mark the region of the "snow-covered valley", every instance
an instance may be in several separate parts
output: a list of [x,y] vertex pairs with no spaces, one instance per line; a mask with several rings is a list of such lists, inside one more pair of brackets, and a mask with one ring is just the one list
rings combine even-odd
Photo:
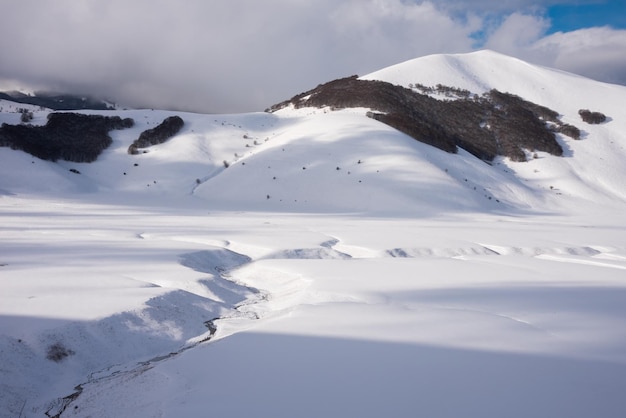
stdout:
[[[135,127],[110,132],[113,142],[94,163],[49,162],[9,148],[0,149],[0,417],[109,417],[254,416],[288,417],[413,415],[439,417],[623,417],[626,411],[623,389],[626,385],[626,143],[626,87],[603,84],[487,52],[421,58],[363,77],[396,83],[455,86],[480,94],[493,87],[558,111],[562,120],[581,129],[580,141],[556,134],[565,154],[559,157],[528,149],[529,162],[514,162],[499,156],[490,165],[463,150],[453,155],[419,142],[365,115],[368,109],[286,108],[273,113],[207,115],[151,110],[80,111],[134,119]],[[130,156],[127,147],[144,131],[177,114],[186,122],[178,136]],[[592,125],[582,122],[577,111],[588,108],[608,115],[606,123]],[[18,124],[19,116],[10,102],[1,102],[0,122]],[[33,125],[44,125],[49,111],[33,108]]]

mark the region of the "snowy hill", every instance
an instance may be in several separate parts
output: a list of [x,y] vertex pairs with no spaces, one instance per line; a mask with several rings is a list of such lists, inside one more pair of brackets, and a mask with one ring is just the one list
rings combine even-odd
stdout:
[[[626,87],[603,84],[572,75],[535,66],[488,51],[460,56],[431,56],[408,62],[362,77],[366,79],[377,79],[407,86],[457,86],[479,95],[493,87],[557,111],[563,121],[582,130],[582,141],[558,134],[557,139],[564,150],[564,158],[555,158],[545,153],[527,149],[528,163],[518,164],[500,157],[489,167],[464,152],[451,156],[414,141],[394,129],[364,117],[367,109],[332,111],[328,109],[284,109],[273,114],[219,115],[179,114],[186,122],[182,132],[166,144],[151,147],[146,154],[126,155],[127,146],[144,130],[155,126],[174,112],[140,110],[99,112],[136,120],[135,128],[112,132],[114,143],[94,164],[49,163],[28,161],[30,157],[1,148],[5,155],[0,190],[15,192],[49,188],[78,191],[110,190],[157,195],[161,194],[192,195],[208,200],[210,208],[291,212],[401,212],[410,213],[465,210],[494,211],[513,209],[551,211],[562,206],[574,209],[579,206],[578,200],[620,205],[626,198],[624,179],[624,145],[620,138],[626,127],[620,108],[626,96]],[[582,109],[600,111],[609,116],[609,122],[597,125],[584,123],[577,112]],[[31,175],[15,179],[21,165],[30,163]],[[47,111],[35,112],[35,123],[44,124]],[[42,183],[39,178],[62,176],[52,186]],[[15,114],[3,113],[2,122],[17,123]],[[80,172],[80,177],[63,171],[71,166]]]
[[[626,407],[620,392],[626,382],[625,283],[626,135],[626,87],[605,84],[486,51],[469,54],[428,56],[390,67],[359,78],[384,81],[445,101],[461,99],[438,85],[467,90],[472,98],[496,89],[557,112],[560,122],[580,128],[580,140],[556,133],[562,156],[525,148],[525,163],[500,156],[486,162],[461,147],[453,154],[417,140],[367,115],[371,108],[298,107],[290,103],[271,113],[208,115],[156,110],[83,110],[79,112],[133,120],[135,124],[107,132],[112,142],[93,162],[47,161],[5,146],[0,148],[0,343],[4,361],[0,371],[0,411],[8,416],[190,416],[211,412],[218,416],[383,416],[393,414],[454,417],[600,416],[622,417]],[[128,152],[135,140],[170,116],[179,116],[185,124],[171,139]],[[2,100],[0,123],[21,124],[20,108],[32,112],[31,126],[44,127],[52,110]],[[580,119],[581,108],[606,114],[605,122],[591,125]]]

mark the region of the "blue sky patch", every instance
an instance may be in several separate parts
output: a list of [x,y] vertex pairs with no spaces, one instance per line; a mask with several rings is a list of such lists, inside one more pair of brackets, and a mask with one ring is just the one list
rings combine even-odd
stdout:
[[610,26],[615,29],[626,29],[626,0],[608,0],[600,2],[596,2],[592,4],[562,4],[549,7],[546,14],[552,23],[548,33],[565,32],[586,28],[604,26]]

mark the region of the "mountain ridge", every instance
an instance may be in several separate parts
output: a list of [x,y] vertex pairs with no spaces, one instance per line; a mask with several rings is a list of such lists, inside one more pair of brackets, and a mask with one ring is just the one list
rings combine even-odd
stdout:
[[[31,188],[62,192],[101,191],[110,194],[132,193],[147,197],[158,195],[186,196],[206,202],[214,209],[292,212],[341,211],[373,213],[393,211],[430,214],[462,211],[569,210],[577,206],[580,199],[587,204],[622,205],[626,198],[626,188],[620,179],[626,177],[621,162],[625,156],[622,132],[626,130],[626,122],[619,115],[620,104],[626,99],[626,89],[539,67],[495,53],[485,52],[454,56],[442,55],[419,58],[361,77],[350,77],[348,83],[398,85],[389,92],[405,91],[411,94],[397,96],[401,101],[410,96],[424,96],[425,109],[444,121],[444,131],[449,128],[440,107],[463,102],[475,107],[484,92],[464,88],[498,88],[502,93],[491,92],[489,112],[505,112],[501,98],[521,104],[556,146],[543,148],[532,145],[513,148],[513,152],[501,153],[493,143],[484,152],[454,141],[448,150],[464,145],[470,151],[450,155],[412,140],[402,132],[380,123],[386,112],[373,110],[372,103],[354,103],[340,110],[348,94],[337,103],[313,103],[314,97],[306,98],[312,106],[283,105],[269,113],[210,115],[150,110],[80,111],[86,113],[134,119],[135,127],[111,133],[112,143],[95,162],[88,164],[59,161],[56,165],[42,164],[28,156],[18,157],[13,150],[0,148],[3,165],[0,189],[8,193],[25,193]],[[163,144],[151,145],[136,155],[128,155],[128,149],[142,132],[153,128],[170,116],[179,116],[185,123],[180,132]],[[606,122],[592,126],[581,120],[581,108],[606,113]],[[488,132],[484,113],[465,118],[475,130]],[[577,127],[579,141],[557,132],[560,127]],[[33,125],[43,125],[50,111],[34,111]],[[19,114],[2,112],[2,123],[19,124]],[[62,176],[63,180],[45,187],[38,178]],[[516,136],[523,138],[530,125],[522,125]],[[468,125],[460,124],[452,137],[461,135]],[[34,174],[18,176],[17,172],[26,170]]]
[[35,92],[32,94],[27,94],[17,91],[5,91],[0,93],[0,100],[6,100],[23,104],[28,104],[45,108],[56,110],[113,110],[115,106],[103,100],[86,95],[80,95],[64,93],[44,92]]

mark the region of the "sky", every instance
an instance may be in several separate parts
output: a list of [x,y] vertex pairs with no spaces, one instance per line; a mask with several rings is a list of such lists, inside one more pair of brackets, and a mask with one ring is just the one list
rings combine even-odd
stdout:
[[100,96],[126,106],[184,110],[205,113],[233,113],[259,111],[326,81],[355,74],[362,75],[420,56],[442,53],[462,53],[482,49],[490,49],[538,64],[576,73],[598,80],[626,85],[626,0],[262,0],[132,0],[55,0],[0,0],[0,89],[49,90]]

